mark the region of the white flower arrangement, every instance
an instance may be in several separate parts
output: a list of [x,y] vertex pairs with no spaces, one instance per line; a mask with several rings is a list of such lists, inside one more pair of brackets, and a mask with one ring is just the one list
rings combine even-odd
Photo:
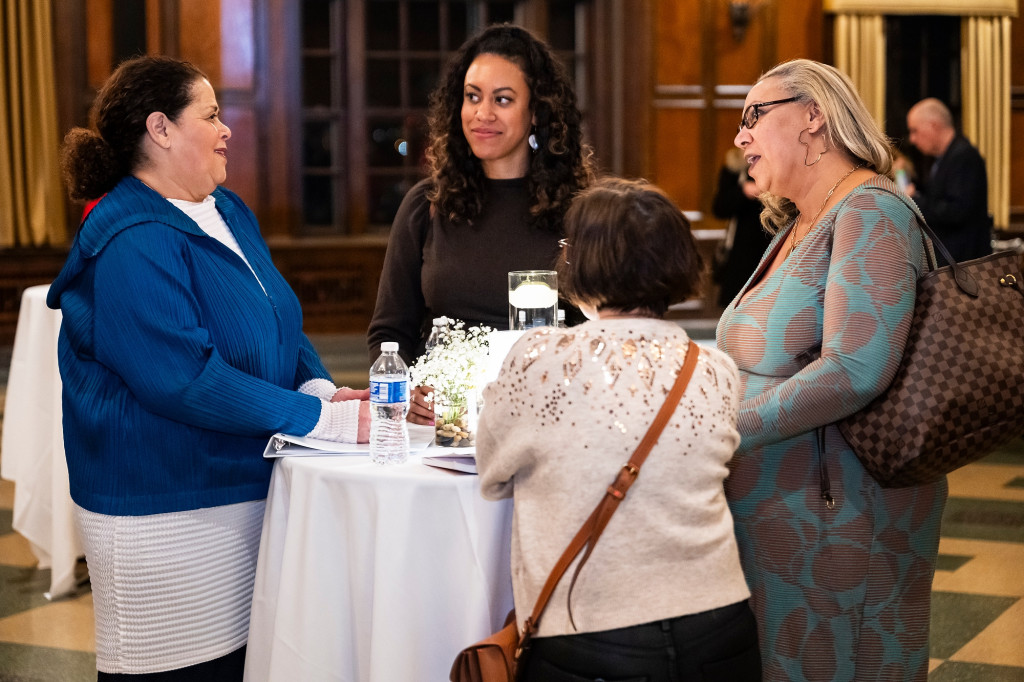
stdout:
[[488,356],[488,334],[493,330],[485,325],[466,328],[462,320],[449,320],[449,324],[435,346],[415,361],[410,370],[414,385],[434,388],[435,420],[438,444],[468,444],[471,437],[469,423],[471,415],[467,415],[470,401],[483,376]]

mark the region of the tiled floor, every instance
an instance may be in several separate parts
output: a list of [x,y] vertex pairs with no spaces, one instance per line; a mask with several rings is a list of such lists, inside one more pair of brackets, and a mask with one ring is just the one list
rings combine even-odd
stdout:
[[[1020,440],[949,476],[950,498],[945,512],[938,568],[933,585],[930,682],[1024,682],[1024,440]],[[0,682],[73,682],[94,680],[92,602],[87,582],[76,596],[51,603],[42,596],[49,583],[49,571],[35,568],[35,560],[25,540],[11,530],[13,484],[0,481]],[[339,384],[366,387],[366,356],[362,337],[326,336],[312,338]],[[0,348],[0,415],[10,349]]]

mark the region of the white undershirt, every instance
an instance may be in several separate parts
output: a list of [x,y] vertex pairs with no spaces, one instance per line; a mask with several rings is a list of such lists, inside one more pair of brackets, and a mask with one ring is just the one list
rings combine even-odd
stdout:
[[[177,199],[168,199],[168,201],[187,215],[209,236],[224,244],[242,259],[259,282],[258,277],[242,251],[237,241],[217,209],[215,199],[212,195],[208,195],[203,201],[199,202]],[[261,288],[265,289],[260,281]]]

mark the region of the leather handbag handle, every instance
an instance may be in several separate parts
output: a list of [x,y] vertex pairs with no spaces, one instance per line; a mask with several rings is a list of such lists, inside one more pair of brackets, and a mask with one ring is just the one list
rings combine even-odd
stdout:
[[[923,214],[914,201],[901,192],[897,193],[887,189],[879,188],[896,196],[913,211],[919,220],[922,230],[930,239],[933,245],[947,261],[957,286],[965,293],[976,298],[979,294],[979,287],[973,276],[964,268],[959,265],[933,230],[928,224]],[[938,263],[933,259],[934,255],[925,245],[925,252],[928,259],[928,265],[932,271],[938,269]]]
[[541,615],[561,578],[575,558],[586,545],[588,549],[574,571],[573,583],[592,552],[605,527],[629,488],[635,481],[641,467],[682,397],[696,366],[700,348],[690,339],[685,360],[668,395],[642,440],[587,520],[583,524],[550,573],[531,614],[525,622],[521,639],[520,649],[535,631]]

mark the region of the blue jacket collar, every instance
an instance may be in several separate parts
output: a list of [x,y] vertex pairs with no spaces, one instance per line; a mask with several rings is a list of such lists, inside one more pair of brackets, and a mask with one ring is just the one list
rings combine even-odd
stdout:
[[[67,260],[60,273],[51,286],[46,300],[49,307],[58,309],[61,291],[86,267],[87,261],[99,254],[117,234],[136,225],[147,223],[161,223],[189,234],[204,237],[208,237],[193,220],[155,191],[133,176],[127,176],[99,201],[79,228]],[[218,211],[229,225],[234,221],[236,208],[228,193],[218,187],[213,193]]]

